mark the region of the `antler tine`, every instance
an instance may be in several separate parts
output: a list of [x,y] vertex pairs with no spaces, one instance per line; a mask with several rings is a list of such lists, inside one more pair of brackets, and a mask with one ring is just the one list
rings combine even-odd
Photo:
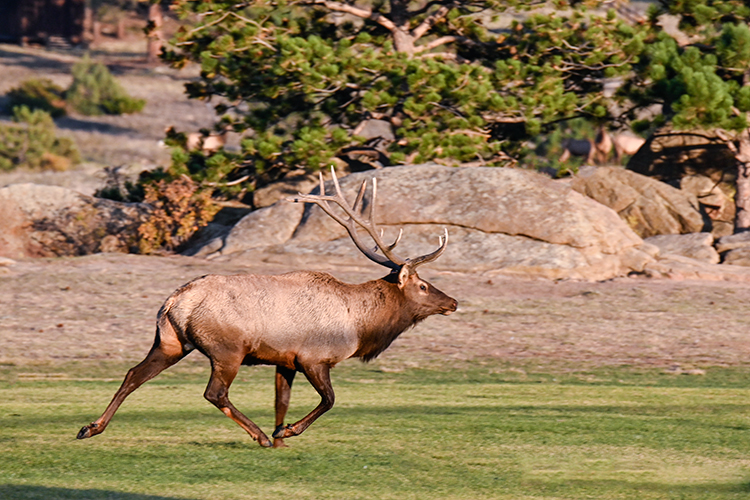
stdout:
[[362,184],[360,188],[359,192],[353,206],[353,210],[355,213],[360,212],[362,203],[366,189],[366,179]]
[[[339,183],[333,167],[331,167],[334,185],[338,197],[345,203],[340,205],[350,217],[350,221],[354,222],[361,226],[370,236],[376,244],[376,248],[379,248],[387,260],[399,267],[407,261],[392,252],[400,237],[391,245],[384,244],[376,228],[375,215],[375,208],[377,196],[377,178],[372,178],[372,195],[369,208],[368,220],[363,220],[358,217],[357,210],[347,206],[341,191]],[[366,186],[366,181],[364,181],[359,193],[355,202],[355,208],[361,203]]]
[[447,246],[448,240],[448,232],[447,228],[444,228],[444,235],[439,237],[439,248],[433,252],[416,258],[408,261],[412,269],[419,265],[427,263],[433,261],[439,257],[445,250]]
[[336,197],[327,195],[325,192],[325,185],[322,172],[319,172],[320,190],[320,195],[317,196],[308,194],[298,193],[298,197],[288,199],[289,201],[296,202],[309,202],[314,203],[320,207],[327,214],[337,222],[346,228],[347,224],[342,218],[335,214],[328,203],[328,200],[333,201],[340,205]]
[[[403,230],[404,229],[400,228],[399,233],[393,243],[387,247],[388,251],[390,251],[394,249],[400,241],[403,234]],[[383,230],[381,229],[380,233],[380,237],[382,238],[384,234]]]
[[384,244],[382,240],[383,233],[382,229],[379,236],[375,226],[375,210],[377,195],[377,178],[372,178],[372,197],[369,209],[369,227],[364,225],[363,226],[371,236],[375,242],[377,246],[388,259],[394,262],[400,262],[402,266],[409,259],[403,259],[395,255],[392,251],[400,241],[403,231],[402,229],[399,230],[399,234],[394,242],[389,245]]
[[[399,268],[406,263],[406,259],[402,259],[391,252],[396,243],[390,246],[384,245],[378,234],[373,220],[365,221],[358,216],[357,209],[361,206],[366,188],[366,180],[360,189],[353,208],[349,205],[343,195],[333,167],[331,167],[336,195],[325,195],[322,173],[319,174],[321,183],[320,195],[312,195],[299,193],[298,197],[290,198],[290,201],[315,203],[327,214],[346,229],[350,237],[359,250],[367,257],[374,262],[394,270]],[[370,249],[362,243],[356,230],[357,225],[361,226],[371,237],[377,245],[376,249]],[[335,202],[344,212],[349,217],[345,220],[333,212],[327,201]],[[377,247],[382,250],[383,256],[376,253]],[[374,205],[375,197],[373,192],[372,206]],[[372,207],[370,213],[372,214]]]
[[[366,189],[366,180],[362,185],[355,200],[353,207],[349,205],[343,195],[333,167],[331,167],[336,195],[326,195],[323,176],[319,172],[320,184],[320,195],[315,195],[299,193],[299,197],[289,198],[289,201],[315,203],[327,214],[346,229],[356,247],[368,258],[374,262],[394,270],[398,269],[407,264],[413,269],[420,265],[433,261],[439,257],[446,249],[448,240],[448,230],[444,227],[444,235],[439,237],[439,248],[431,253],[412,259],[404,259],[394,254],[393,250],[401,239],[404,230],[400,229],[398,235],[393,243],[389,245],[384,244],[382,240],[383,234],[382,228],[378,234],[375,221],[375,208],[377,193],[377,178],[372,179],[372,197],[369,209],[369,220],[363,220],[358,214],[361,209]],[[374,249],[369,248],[362,243],[356,229],[357,225],[361,226],[370,236],[377,245]],[[349,217],[345,220],[334,212],[328,203],[330,201],[336,203],[344,212]],[[379,248],[383,255],[376,253]]]

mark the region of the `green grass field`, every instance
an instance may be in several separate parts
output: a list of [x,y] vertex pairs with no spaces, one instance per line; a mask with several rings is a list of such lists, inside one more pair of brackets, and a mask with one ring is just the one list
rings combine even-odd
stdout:
[[[374,365],[347,363],[333,371],[337,405],[301,436],[288,440],[289,449],[261,449],[234,423],[201,398],[207,378],[206,366],[195,364],[169,371],[132,394],[104,434],[82,442],[74,439],[79,428],[100,415],[120,382],[125,369],[115,364],[98,366],[93,377],[81,377],[92,369],[76,366],[32,377],[10,367],[0,373],[0,499],[96,499],[137,500],[171,498],[202,499],[498,499],[551,498],[714,499],[747,498],[750,493],[750,393],[747,370],[709,370],[705,376],[678,376],[621,369],[560,376],[481,367],[442,371],[412,370],[387,374]],[[270,433],[273,426],[273,368],[242,369],[231,393],[234,404]],[[302,376],[296,381],[288,420],[299,419],[319,401]]]

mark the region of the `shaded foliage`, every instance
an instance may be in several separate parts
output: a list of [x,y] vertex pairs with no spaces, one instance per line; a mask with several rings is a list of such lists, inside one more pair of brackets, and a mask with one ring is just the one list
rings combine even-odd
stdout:
[[[676,129],[702,128],[706,129],[719,128],[736,132],[747,128],[746,112],[750,111],[750,86],[746,86],[750,64],[750,29],[747,24],[750,19],[750,8],[744,1],[698,1],[690,2],[660,2],[652,6],[649,15],[647,44],[633,74],[621,89],[621,93],[637,105],[635,109],[657,104],[662,104],[661,114],[643,122],[636,122],[635,127],[647,128],[654,119],[664,123],[672,123]],[[667,13],[680,16],[679,27],[682,36],[667,33],[661,26],[660,16]]]
[[31,110],[25,106],[18,106],[13,109],[13,120],[17,124],[0,126],[0,170],[9,170],[19,167],[53,170],[65,170],[80,161],[79,153],[72,140],[57,136],[57,130],[51,116],[43,110]]
[[54,118],[62,117],[66,114],[66,105],[64,96],[65,90],[58,86],[48,79],[32,79],[24,81],[16,88],[11,89],[8,93],[9,107],[11,110],[18,106],[25,106],[30,109],[38,109],[47,112]]

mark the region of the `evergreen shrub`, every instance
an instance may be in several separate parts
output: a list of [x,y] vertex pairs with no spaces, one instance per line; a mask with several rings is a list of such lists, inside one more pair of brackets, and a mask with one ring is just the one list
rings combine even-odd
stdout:
[[13,117],[14,125],[0,126],[0,170],[9,170],[19,167],[62,171],[66,170],[75,164],[80,162],[80,156],[72,140],[64,137],[57,137],[55,124],[48,112],[39,109],[33,110],[25,106],[18,106],[13,109]]
[[19,106],[25,106],[30,109],[35,110],[42,110],[48,113],[54,118],[60,117],[66,115],[65,90],[48,79],[30,79],[22,82],[19,87],[13,89],[8,92],[9,106],[11,110]]
[[130,97],[110,72],[103,64],[94,62],[87,56],[72,67],[73,81],[66,93],[66,101],[77,111],[85,115],[95,115],[108,114],[113,115],[140,112],[145,104],[145,100]]

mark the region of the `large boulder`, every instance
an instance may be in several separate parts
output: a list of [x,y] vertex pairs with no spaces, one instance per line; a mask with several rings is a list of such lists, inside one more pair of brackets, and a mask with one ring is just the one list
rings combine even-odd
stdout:
[[706,223],[702,214],[696,196],[649,177],[619,167],[601,167],[599,168],[584,168],[569,182],[573,189],[613,209],[640,237],[645,238],[656,235],[693,233],[702,231]]
[[695,195],[701,207],[702,211],[710,221],[712,234],[717,238],[734,234],[734,221],[736,213],[736,208],[733,196],[734,187],[725,182],[717,182],[705,175],[686,175],[680,179],[680,190]]
[[262,187],[253,192],[253,206],[256,208],[264,208],[272,205],[280,200],[293,196],[300,192],[308,192],[314,188],[317,184],[317,176],[309,173],[303,170],[297,170],[289,173],[281,180]]
[[646,242],[659,248],[659,258],[663,259],[667,257],[676,255],[693,259],[710,264],[718,264],[720,261],[720,255],[714,247],[714,236],[710,233],[689,233],[691,234],[667,235],[659,235],[650,237],[645,239]]
[[[430,267],[459,271],[488,271],[553,278],[567,278],[599,280],[642,270],[658,250],[646,244],[610,209],[547,177],[524,170],[504,168],[455,168],[436,165],[423,165],[376,170],[352,174],[341,180],[341,189],[351,201],[361,183],[374,177],[379,180],[375,219],[385,231],[385,239],[394,238],[399,227],[404,229],[404,236],[396,252],[409,257],[427,253],[436,247],[444,226],[449,229],[450,241],[446,253]],[[269,255],[328,256],[341,260],[363,260],[343,229],[317,206],[282,202],[249,214],[223,238],[221,248],[210,256],[224,259],[265,258]],[[332,192],[333,186],[329,181],[325,191]],[[215,242],[208,246],[214,250],[219,245]],[[364,202],[369,204],[370,188]]]
[[716,250],[721,254],[723,263],[726,264],[740,266],[750,266],[750,232],[747,231],[725,236],[719,239],[716,244]]
[[126,252],[136,245],[136,227],[149,211],[145,205],[124,203],[91,197],[62,187],[31,184],[14,184],[0,188],[0,256],[10,258],[67,256],[88,254],[98,252]]

